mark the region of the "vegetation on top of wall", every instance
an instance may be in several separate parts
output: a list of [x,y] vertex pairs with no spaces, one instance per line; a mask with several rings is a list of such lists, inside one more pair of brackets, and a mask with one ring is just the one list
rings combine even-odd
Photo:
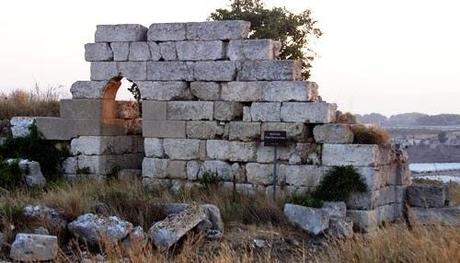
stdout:
[[312,196],[315,198],[325,201],[344,201],[348,199],[353,193],[360,193],[368,191],[367,186],[358,172],[355,167],[351,166],[335,166],[330,169],[322,179],[319,185],[313,193]]
[[55,181],[61,177],[60,169],[60,165],[63,158],[69,155],[67,148],[58,149],[52,141],[44,140],[34,123],[29,127],[30,133],[28,136],[15,138],[11,137],[7,138],[3,145],[0,146],[0,157],[4,159],[15,159],[19,158],[32,160],[40,163],[41,169],[47,181]]
[[377,125],[364,125],[361,124],[357,125],[352,125],[351,128],[354,134],[354,143],[357,144],[375,144],[380,145],[385,144],[389,142],[391,138],[391,136],[386,130],[381,127]]
[[262,0],[231,0],[230,9],[217,9],[209,16],[213,20],[245,20],[251,22],[252,33],[249,38],[258,39],[273,39],[281,42],[281,46],[280,59],[297,59],[302,60],[302,76],[307,80],[310,76],[310,71],[312,61],[314,60],[315,54],[309,47],[310,41],[315,38],[319,38],[323,33],[317,26],[317,22],[312,16],[311,10],[306,10],[298,14],[292,13],[284,7],[275,7],[271,9],[266,8]]

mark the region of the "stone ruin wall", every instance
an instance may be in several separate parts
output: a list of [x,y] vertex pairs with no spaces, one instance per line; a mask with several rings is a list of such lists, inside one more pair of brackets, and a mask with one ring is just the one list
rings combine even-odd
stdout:
[[[89,168],[89,173],[96,175],[107,175],[116,167],[127,169],[142,169],[143,182],[149,186],[162,186],[176,190],[196,185],[204,172],[217,172],[223,181],[222,187],[248,193],[263,192],[271,196],[273,189],[273,147],[264,147],[264,130],[283,130],[287,132],[289,144],[278,149],[278,195],[287,195],[310,191],[318,185],[325,172],[333,166],[354,165],[367,183],[370,192],[354,196],[347,201],[348,213],[358,227],[368,231],[376,228],[380,222],[402,218],[405,187],[410,182],[405,153],[391,146],[361,145],[353,144],[353,133],[348,125],[336,123],[336,105],[320,100],[317,83],[301,80],[301,61],[277,59],[280,49],[279,42],[263,39],[247,39],[250,32],[250,23],[243,21],[221,21],[215,22],[152,24],[149,29],[139,25],[103,25],[96,28],[95,43],[85,44],[85,59],[91,63],[91,81],[76,81],[71,87],[72,99],[61,101],[61,118],[37,118],[37,124],[48,139],[71,140],[71,151],[74,156],[65,161],[65,172],[73,177],[84,168]],[[142,137],[128,134],[124,120],[117,114],[114,100],[119,84],[106,85],[108,81],[120,74],[138,84],[142,98]]]

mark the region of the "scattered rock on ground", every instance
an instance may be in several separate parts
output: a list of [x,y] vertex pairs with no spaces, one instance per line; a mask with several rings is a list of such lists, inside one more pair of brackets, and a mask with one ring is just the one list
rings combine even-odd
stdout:
[[[41,171],[40,164],[37,162],[23,159],[19,159],[18,165],[20,169],[22,174],[25,178],[26,180],[26,184],[30,187],[44,187],[46,184],[46,180]],[[16,159],[9,159],[6,161],[10,164],[18,160]]]
[[285,204],[284,209],[284,213],[287,218],[289,222],[299,227],[304,230],[308,233],[314,235],[318,235],[324,232],[329,226],[329,215],[324,211],[322,209],[306,207],[298,205],[292,204]]
[[24,208],[24,216],[30,221],[47,224],[45,226],[52,230],[53,233],[58,233],[64,230],[68,222],[62,217],[62,213],[54,209],[41,205],[29,205]]
[[55,259],[57,255],[58,251],[58,241],[56,236],[43,235],[33,234],[21,234],[16,234],[16,238],[14,242],[11,247],[10,254],[10,258],[16,261],[49,261]]
[[353,226],[353,222],[351,219],[347,218],[342,218],[344,219],[338,218],[331,218],[330,220],[328,230],[327,228],[326,233],[330,236],[338,238],[348,238],[353,236],[354,235]]

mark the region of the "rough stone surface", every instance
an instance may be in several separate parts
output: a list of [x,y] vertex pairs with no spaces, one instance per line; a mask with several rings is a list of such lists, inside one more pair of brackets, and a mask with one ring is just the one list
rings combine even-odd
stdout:
[[348,125],[340,124],[327,124],[325,125],[319,125],[315,126],[313,132],[315,140],[319,143],[338,144],[346,144],[353,143],[354,135],[352,129]]
[[214,111],[213,106],[214,108],[213,102],[197,101],[189,101],[191,102],[183,101],[170,101],[167,105],[167,115],[169,120],[213,120],[213,113]]
[[194,22],[186,24],[186,38],[189,40],[229,40],[247,38],[250,31],[250,23],[246,21],[234,20],[230,21],[223,21],[201,22]]
[[376,231],[381,224],[387,222],[391,222],[402,217],[403,205],[401,204],[392,204],[379,207],[373,210],[347,210],[347,217],[351,218],[354,225],[354,229],[360,231],[369,233]]
[[307,81],[274,81],[272,82],[267,82],[265,88],[263,89],[262,100],[265,101],[280,101],[278,102],[287,101],[318,101],[318,86],[316,83]]
[[214,121],[188,121],[187,124],[186,128],[187,138],[200,139],[210,139],[221,138],[224,134],[225,130],[225,126],[218,123]]
[[191,160],[200,158],[200,140],[186,139],[164,139],[163,144],[164,149],[166,156],[171,159],[184,160]]
[[35,119],[34,117],[12,117],[10,121],[12,135],[16,138],[17,137],[24,137],[30,134],[29,127],[34,123]]
[[249,81],[264,80],[268,81],[297,80],[301,80],[301,62],[297,60],[276,60],[266,61],[261,60],[257,61],[243,61],[241,64],[241,68],[238,75],[238,79],[241,81]]
[[[269,146],[265,146],[261,144],[262,145],[258,145],[257,150],[257,162],[260,163],[272,163],[274,158],[274,147]],[[289,160],[290,155],[292,154],[295,148],[295,146],[294,145],[290,145],[286,147],[278,147],[277,150],[277,160],[281,161],[285,161]]]
[[169,216],[165,219],[156,223],[149,229],[148,234],[149,237],[157,248],[163,250],[167,250],[172,246],[191,230],[204,220],[206,219],[206,214],[202,207],[192,207],[177,214],[173,214]]
[[106,80],[106,81],[112,78],[113,77],[118,75],[119,71],[118,71],[116,62],[92,62],[90,72],[91,70],[91,80]]
[[160,60],[162,56],[161,55],[161,50],[159,44],[158,44],[155,42],[148,42],[148,45],[151,57],[151,60],[156,61]]
[[172,138],[186,138],[186,125],[185,121],[167,121],[155,120],[151,121],[147,120],[143,120],[142,125],[142,132],[144,137]]
[[281,108],[281,117],[282,121],[289,122],[295,122],[318,123],[330,123],[335,121],[336,117],[336,104],[322,103],[300,102],[284,102]]
[[145,177],[152,178],[166,178],[167,176],[167,170],[168,160],[166,159],[148,158],[144,158],[142,164],[142,175],[145,179]]
[[85,44],[85,60],[90,62],[93,61],[109,61],[113,60],[113,53],[111,48],[108,43],[87,43],[89,44]]
[[[143,117],[143,121],[150,120],[161,121],[166,120],[167,116],[167,102],[163,101],[154,101],[144,100],[143,102],[142,100]],[[144,133],[144,137],[158,137],[156,136],[147,136]],[[171,84],[167,84],[168,87]],[[146,87],[145,84],[144,87]]]
[[71,151],[73,155],[78,155],[82,154],[87,155],[98,155],[115,154],[136,153],[141,151],[138,146],[138,140],[139,138],[131,136],[81,136],[76,138],[71,141]]
[[279,54],[281,46],[281,43],[279,42],[267,39],[254,39],[250,40],[234,40],[230,41],[228,46],[227,57],[231,60],[237,60],[235,61],[244,60],[272,60],[276,58]]
[[252,142],[238,142],[234,141],[212,140],[207,140],[207,154],[209,158],[213,159],[235,161],[241,161],[246,162],[251,161],[255,161],[256,157],[256,144]]
[[44,187],[46,184],[46,180],[41,171],[40,165],[38,162],[34,161],[27,160],[21,159],[17,160],[13,159],[9,159],[6,163],[11,163],[14,161],[18,161],[18,165],[20,169],[23,176],[25,177],[27,186],[32,187]]
[[263,103],[259,103],[255,102],[257,103],[252,103],[250,110],[251,118],[252,121],[258,121],[267,122],[271,121],[273,122],[280,121],[280,115],[281,103],[273,103],[267,102]]
[[58,241],[56,236],[43,235],[37,234],[25,234],[21,233],[16,235],[16,238],[14,242],[11,247],[10,254],[10,258],[16,261],[50,261],[55,259],[58,253],[59,246],[58,245]]
[[376,166],[386,164],[384,157],[381,156],[383,152],[379,148],[379,146],[375,145],[346,144],[345,144],[323,144],[323,151],[322,160],[324,165],[329,166],[344,166],[348,165],[361,166]]
[[433,208],[409,207],[408,210],[408,218],[411,225],[435,225],[439,226],[439,225],[456,227],[460,227],[460,205],[455,207]]
[[142,98],[148,100],[166,101],[175,100],[191,100],[192,96],[186,82],[178,81],[140,81],[142,82],[137,82]]
[[235,79],[236,73],[236,63],[232,61],[206,61],[204,62],[196,62],[194,65],[194,76],[195,80],[202,81],[231,81]]
[[353,221],[350,219],[343,219],[331,218],[329,223],[329,227],[326,231],[326,235],[327,234],[332,237],[337,238],[347,238],[352,237],[354,233],[353,228]]
[[67,224],[67,222],[63,217],[62,213],[55,209],[50,208],[46,206],[40,205],[32,206],[34,205],[29,205],[24,208],[23,213],[25,217],[30,223],[34,222],[35,223],[46,224],[53,232],[58,233],[64,230]]
[[402,186],[387,186],[375,191],[368,191],[364,193],[360,193],[352,194],[346,201],[348,209],[365,210],[371,210],[381,206],[387,205],[395,203],[404,203],[405,192],[406,188]]
[[193,81],[193,65],[189,62],[147,62],[147,80],[162,81]]
[[[146,42],[132,42],[131,44],[130,42],[129,55],[129,61],[144,61],[151,60],[152,58],[149,48],[149,44]],[[157,60],[159,59],[154,59]]]
[[441,208],[448,205],[448,191],[447,186],[422,185],[421,185],[412,185],[407,187],[407,201],[409,205],[414,207],[431,208]]
[[213,82],[192,82],[190,85],[190,89],[192,94],[200,100],[219,100],[220,98],[220,87],[219,83]]
[[166,61],[171,61],[178,60],[176,45],[176,43],[174,42],[161,42],[159,43],[161,58]]
[[257,122],[240,122],[234,121],[236,122],[230,122],[229,125],[229,140],[250,141],[252,141],[260,139],[261,135],[261,124]]
[[116,61],[128,61],[130,45],[129,42],[114,42],[110,43],[110,45],[111,48],[113,53],[113,60]]
[[222,93],[221,95],[223,100],[228,101],[251,102],[256,101],[260,101],[262,98],[262,91],[264,87],[264,82],[230,82],[222,86]]
[[186,36],[186,25],[183,23],[160,23],[156,24],[152,24],[149,28],[147,35],[148,41],[178,41],[185,40]]
[[[269,164],[249,163],[246,166],[246,171],[247,181],[250,183],[260,185],[269,185],[273,184],[273,165]],[[277,184],[282,184],[284,181],[284,176],[280,176],[282,175],[278,173]]]
[[289,222],[299,227],[304,230],[310,234],[314,235],[318,235],[322,233],[329,227],[329,223],[330,219],[324,211],[320,209],[310,208],[292,204],[285,204],[284,209],[284,213],[287,218]]
[[104,87],[106,86],[106,82],[104,81],[78,81],[74,83],[73,83],[70,89],[71,94],[73,99],[98,99],[103,97],[104,93]]
[[225,121],[240,120],[242,119],[243,111],[243,105],[239,103],[235,102],[215,101],[214,104],[214,117],[216,120]]
[[[117,73],[121,73],[120,74],[128,79],[136,81],[141,80],[139,81],[146,80],[147,78],[147,69],[146,62],[138,61],[140,62],[117,62]],[[112,76],[112,77],[117,75],[119,74],[117,74]]]
[[282,164],[279,169],[280,171],[280,176],[284,176],[286,179],[286,183],[289,185],[297,186],[314,187],[318,186],[320,181],[325,173],[324,168],[316,166],[310,165],[286,165]]
[[130,41],[128,42],[139,41],[146,41],[147,28],[141,25],[135,24],[124,24],[120,25],[98,25],[95,35],[95,42],[123,42]]
[[144,146],[145,156],[148,157],[152,157],[161,158],[164,156],[164,152],[163,143],[162,139],[154,138],[145,138],[144,141]]
[[224,58],[225,54],[224,43],[221,41],[182,41],[176,43],[176,47],[177,51],[178,59],[182,61],[191,61],[214,60],[219,60]]
[[328,214],[330,218],[343,219],[346,217],[347,206],[346,206],[345,202],[324,202],[322,208],[322,210]]

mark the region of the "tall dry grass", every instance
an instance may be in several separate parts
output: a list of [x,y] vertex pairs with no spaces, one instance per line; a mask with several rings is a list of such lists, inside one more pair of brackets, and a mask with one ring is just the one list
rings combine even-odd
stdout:
[[60,87],[55,88],[51,87],[44,89],[36,85],[32,90],[26,91],[28,90],[19,89],[6,93],[4,92],[0,93],[0,120],[9,119],[14,116],[59,116],[59,91]]

